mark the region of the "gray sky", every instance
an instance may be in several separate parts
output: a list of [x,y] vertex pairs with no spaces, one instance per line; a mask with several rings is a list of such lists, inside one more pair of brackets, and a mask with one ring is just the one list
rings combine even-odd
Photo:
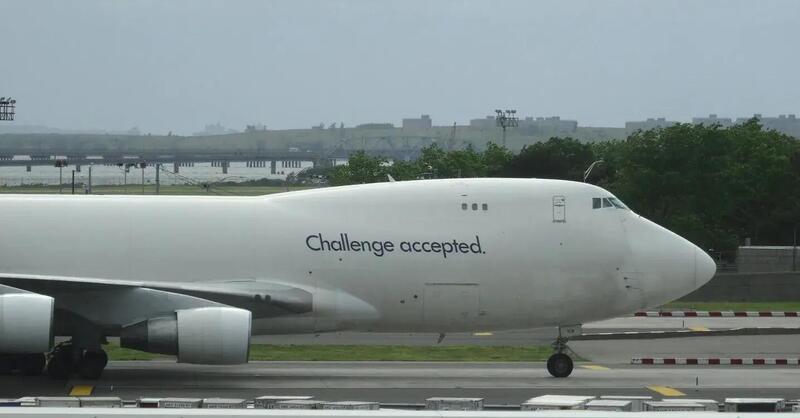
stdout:
[[17,124],[40,124],[69,129],[125,129],[137,125],[143,132],[188,134],[216,121],[239,130],[249,123],[263,123],[272,128],[302,128],[319,123],[398,122],[428,112],[439,126],[486,115],[497,107],[515,107],[524,115],[557,115],[578,120],[582,126],[622,126],[624,121],[659,116],[680,120],[709,113],[736,116],[800,113],[800,53],[800,2],[796,1],[302,1],[74,1],[0,0],[0,95],[18,98]]

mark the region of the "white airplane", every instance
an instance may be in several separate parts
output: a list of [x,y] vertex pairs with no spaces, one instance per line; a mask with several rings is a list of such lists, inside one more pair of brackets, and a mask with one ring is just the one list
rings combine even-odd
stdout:
[[[394,182],[318,189],[255,197],[218,197],[9,195],[0,197],[0,349],[3,369],[63,378],[76,374],[84,378],[98,378],[108,361],[101,344],[107,336],[120,336],[122,346],[150,352],[176,355],[179,363],[232,364],[247,362],[251,335],[345,331],[445,332],[556,327],[561,331],[547,368],[554,377],[569,376],[573,362],[565,352],[567,339],[583,323],[619,316],[674,300],[702,286],[716,273],[714,260],[694,244],[632,212],[608,191],[589,184],[555,180],[482,178]],[[53,346],[53,335],[71,337],[70,343]]]

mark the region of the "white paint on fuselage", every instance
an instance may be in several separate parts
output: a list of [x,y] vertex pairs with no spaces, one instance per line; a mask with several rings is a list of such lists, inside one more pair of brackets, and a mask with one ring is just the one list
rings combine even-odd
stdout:
[[[302,332],[349,329],[383,331],[445,331],[494,330],[576,324],[618,316],[643,307],[657,305],[692,291],[714,276],[713,261],[693,244],[627,210],[612,208],[592,209],[592,198],[612,196],[608,191],[588,184],[554,180],[522,179],[456,179],[386,183],[318,189],[256,197],[75,196],[0,196],[0,273],[44,275],[121,280],[215,283],[219,286],[257,288],[259,280],[289,284],[314,292],[314,313],[254,320],[253,333]],[[391,242],[395,249],[380,256],[373,251],[314,251],[305,240],[319,233],[328,241],[346,233],[350,241]],[[403,252],[400,247],[402,242],[475,243],[479,236],[481,253]],[[566,222],[554,222],[553,196],[564,196]]]

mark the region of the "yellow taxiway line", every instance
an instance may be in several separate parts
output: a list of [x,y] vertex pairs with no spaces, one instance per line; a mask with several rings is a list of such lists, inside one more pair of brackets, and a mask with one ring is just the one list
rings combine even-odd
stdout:
[[647,388],[660,394],[664,396],[672,397],[679,396],[685,396],[685,393],[673,388],[666,386],[661,386],[655,385],[657,386],[648,386]]
[[72,387],[69,393],[69,396],[89,396],[93,393],[94,386],[90,385],[76,385]]

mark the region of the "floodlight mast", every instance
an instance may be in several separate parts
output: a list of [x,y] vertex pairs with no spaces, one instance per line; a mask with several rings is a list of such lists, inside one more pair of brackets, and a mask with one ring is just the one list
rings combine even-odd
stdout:
[[503,134],[502,139],[502,143],[503,147],[506,147],[506,132],[507,128],[518,127],[518,123],[519,119],[516,116],[516,109],[505,109],[507,110],[495,109],[496,117],[496,125],[502,128]]

